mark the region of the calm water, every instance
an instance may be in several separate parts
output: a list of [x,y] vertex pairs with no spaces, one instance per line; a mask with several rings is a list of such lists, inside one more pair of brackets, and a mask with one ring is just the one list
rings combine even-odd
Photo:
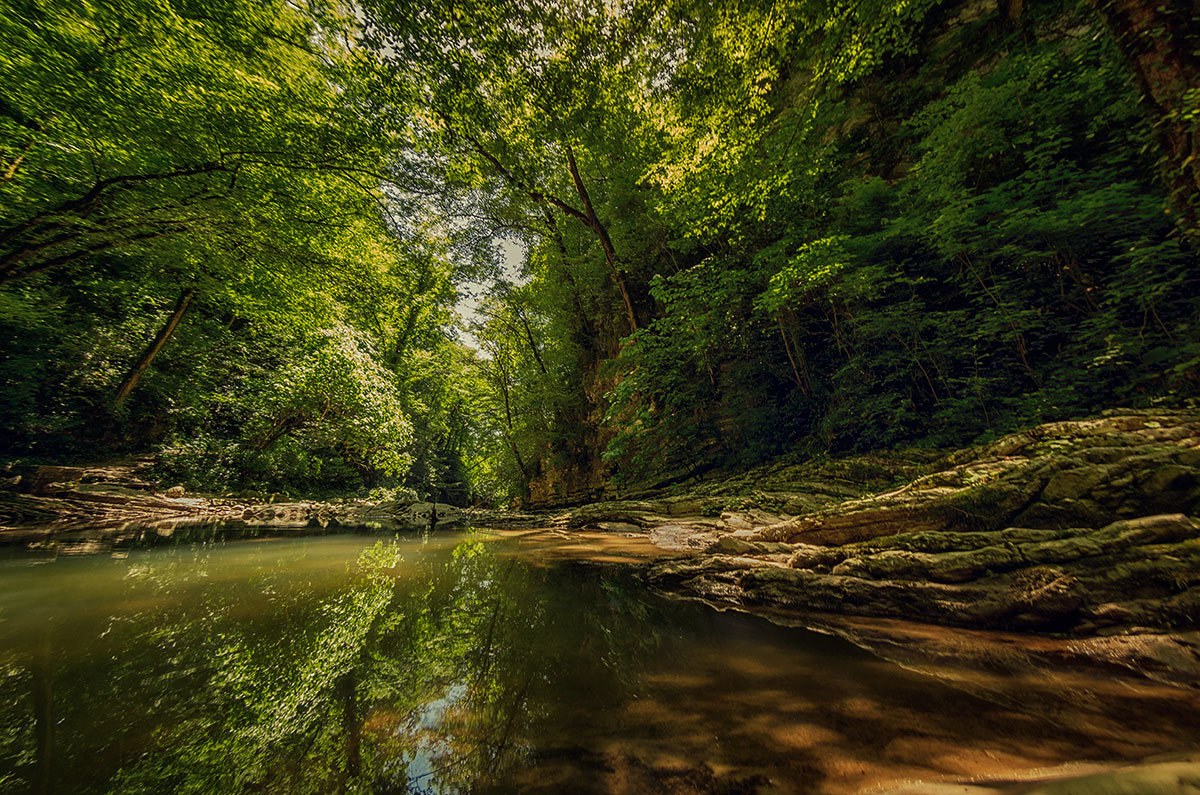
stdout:
[[462,792],[519,790],[605,792],[845,792],[907,779],[942,779],[1090,758],[1109,759],[1197,746],[1200,730],[1195,714],[1168,689],[1123,690],[1100,699],[1087,682],[1078,688],[1095,715],[1085,728],[1018,699],[982,699],[945,680],[905,670],[834,638],[656,596],[639,585],[626,562],[651,553],[640,541],[562,540],[548,533],[467,533],[400,539],[358,534],[275,537],[209,530],[109,544],[90,544],[36,553],[11,549],[0,558],[0,792]]

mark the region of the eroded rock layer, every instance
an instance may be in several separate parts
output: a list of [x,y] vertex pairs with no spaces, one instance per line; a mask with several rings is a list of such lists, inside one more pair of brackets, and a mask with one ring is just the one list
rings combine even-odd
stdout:
[[[586,506],[569,517],[569,525],[644,531],[662,545],[702,553],[653,565],[647,577],[658,588],[728,604],[911,619],[968,627],[1091,634],[1136,630],[1183,631],[1200,626],[1200,474],[1200,414],[1186,411],[1113,411],[1094,419],[1048,424],[928,462],[901,485],[835,500],[822,480],[804,508],[805,481],[784,485],[795,514],[776,503],[731,509],[731,498],[676,496],[668,499]],[[679,516],[674,505],[696,506],[710,516]]]

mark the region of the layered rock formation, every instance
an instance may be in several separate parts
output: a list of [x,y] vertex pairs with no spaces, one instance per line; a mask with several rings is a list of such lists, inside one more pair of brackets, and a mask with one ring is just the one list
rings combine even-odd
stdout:
[[436,502],[436,518],[433,523],[435,503],[406,500],[374,502],[362,500],[340,501],[270,502],[200,495],[188,496],[182,486],[173,486],[158,492],[144,477],[150,463],[93,467],[27,466],[9,472],[4,488],[0,488],[0,532],[47,534],[82,529],[189,523],[240,522],[250,526],[286,528],[322,528],[334,525],[406,531],[460,527],[467,525],[467,516],[461,508]]
[[[1146,629],[1153,631],[1191,630],[1200,625],[1200,525],[1193,518],[1200,510],[1200,414],[1184,411],[1114,411],[1090,420],[1049,424],[907,468],[903,485],[836,500],[826,478],[774,485],[790,497],[780,500],[694,495],[583,507],[567,518],[570,525],[644,532],[660,544],[703,553],[654,565],[647,574],[654,587],[730,605],[911,619],[968,627],[1087,634]],[[676,505],[710,516],[677,515]]]

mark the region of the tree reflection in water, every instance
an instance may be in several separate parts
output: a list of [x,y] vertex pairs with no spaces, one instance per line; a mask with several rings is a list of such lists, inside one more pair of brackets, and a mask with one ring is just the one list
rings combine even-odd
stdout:
[[59,558],[48,566],[0,557],[0,792],[464,792],[528,790],[586,792],[755,792],[760,786],[844,794],[901,780],[953,780],[1084,760],[1138,759],[1200,744],[1200,702],[1193,691],[1063,669],[1011,676],[931,659],[912,671],[831,637],[650,595],[603,547],[486,533],[385,540],[347,534],[199,543],[173,536],[165,546]]
[[[185,792],[474,791],[503,780],[507,769],[531,762],[533,725],[544,736],[551,702],[588,703],[627,690],[640,657],[659,648],[658,623],[645,621],[654,606],[617,576],[580,576],[570,569],[531,567],[468,536],[452,548],[404,561],[405,546],[393,539],[368,547],[333,590],[291,581],[267,559],[248,582],[196,586],[215,562],[212,546],[178,547],[172,555],[147,556],[127,569],[127,603],[139,599],[145,606],[88,621],[57,613],[24,616],[25,631],[3,655],[4,695],[0,704],[1,786],[5,791],[52,791]],[[42,637],[30,642],[28,629],[40,622]]]

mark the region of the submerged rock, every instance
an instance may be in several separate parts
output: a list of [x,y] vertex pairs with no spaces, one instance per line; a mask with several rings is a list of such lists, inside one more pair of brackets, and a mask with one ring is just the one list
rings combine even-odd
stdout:
[[327,524],[333,518],[332,511],[323,503],[276,503],[272,504],[246,507],[242,516],[244,523],[254,526],[289,527],[307,527],[311,524]]
[[1004,795],[1008,793],[1027,795],[1176,795],[1200,791],[1200,753],[1167,755],[1124,766],[1076,763],[1020,775],[1014,780],[992,782],[974,781],[967,783],[917,782],[877,791],[882,795]]

